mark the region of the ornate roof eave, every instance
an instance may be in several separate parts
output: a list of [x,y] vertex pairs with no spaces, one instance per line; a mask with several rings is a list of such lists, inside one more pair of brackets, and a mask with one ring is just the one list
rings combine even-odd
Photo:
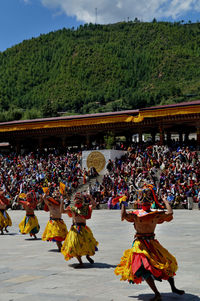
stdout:
[[115,125],[120,123],[124,123],[126,124],[133,121],[133,116],[124,114],[121,115],[119,114],[117,115],[105,116],[90,118],[78,118],[63,120],[53,119],[55,120],[44,120],[32,122],[20,122],[12,124],[8,123],[6,123],[0,124],[0,133],[3,132],[17,132],[21,131],[40,130],[50,129],[57,128],[67,128],[72,130],[73,131],[82,127],[103,126],[101,125],[106,126],[106,125],[111,124]]
[[152,118],[156,118],[160,117],[164,118],[167,117],[171,118],[173,116],[186,115],[190,115],[199,114],[200,112],[200,102],[197,106],[195,102],[195,104],[193,104],[185,106],[171,106],[165,107],[167,106],[161,107],[143,109],[139,110],[139,112],[138,116],[132,118],[134,123],[139,123],[143,121],[145,119]]
[[4,136],[8,138],[8,137],[12,138],[13,137],[22,137],[20,138],[32,137],[32,138],[40,136],[41,137],[48,137],[52,136],[52,137],[60,135],[64,135],[68,136],[73,135],[78,135],[95,134],[93,135],[103,132],[120,130],[130,128],[132,123],[122,121],[124,122],[115,122],[95,124],[91,124],[78,126],[74,125],[69,127],[58,127],[60,126],[53,127],[49,127],[33,129],[5,131],[0,131],[0,137],[2,140]]
[[136,110],[131,110],[115,112],[81,115],[59,117],[33,120],[14,121],[10,122],[0,123],[0,135],[1,137],[5,135],[10,136],[15,134],[19,136],[24,135],[50,135],[56,133],[68,133],[79,134],[86,133],[86,131],[95,132],[95,130],[99,132],[111,129],[136,129],[143,126],[151,126],[149,127],[157,126],[158,123],[167,122],[183,122],[181,121],[188,122],[190,118],[194,123],[198,123],[200,116],[200,100],[196,101],[176,104],[153,107]]

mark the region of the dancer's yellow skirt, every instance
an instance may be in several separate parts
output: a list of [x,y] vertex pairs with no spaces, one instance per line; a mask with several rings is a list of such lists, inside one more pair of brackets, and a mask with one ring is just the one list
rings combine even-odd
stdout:
[[155,239],[146,240],[136,239],[133,244],[132,248],[124,251],[123,257],[121,259],[120,263],[114,271],[116,275],[121,275],[121,280],[128,281],[132,283],[141,283],[145,279],[151,276],[158,280],[166,280],[170,277],[174,276],[178,268],[177,262],[175,257],[171,254]]
[[37,217],[33,215],[34,216],[25,216],[21,222],[20,221],[19,228],[21,233],[24,234],[36,234],[38,233],[40,228]]
[[57,220],[50,219],[47,224],[42,236],[42,240],[45,241],[64,241],[67,235],[68,231],[67,232],[67,227],[63,220],[61,219],[55,219]]
[[72,225],[70,230],[63,244],[61,251],[64,256],[65,260],[67,261],[74,257],[87,255],[92,256],[93,256],[98,249],[97,248],[98,243],[94,237],[92,232],[90,228],[88,226],[84,225]]
[[0,228],[2,229],[7,227],[8,226],[12,226],[12,221],[9,215],[6,210],[1,210],[0,213]]

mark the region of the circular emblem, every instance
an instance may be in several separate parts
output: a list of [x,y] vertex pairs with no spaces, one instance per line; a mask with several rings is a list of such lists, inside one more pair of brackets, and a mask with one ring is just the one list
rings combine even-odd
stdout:
[[94,167],[98,173],[99,172],[105,167],[105,165],[106,161],[104,156],[101,152],[95,151],[93,152],[92,152],[88,155],[87,160],[87,165],[88,169],[92,167]]

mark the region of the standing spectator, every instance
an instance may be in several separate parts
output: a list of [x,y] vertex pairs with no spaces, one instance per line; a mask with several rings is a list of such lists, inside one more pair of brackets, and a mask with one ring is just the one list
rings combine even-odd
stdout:
[[172,193],[170,191],[166,194],[168,195],[167,198],[168,201],[170,205],[172,205],[174,201],[174,197]]
[[106,167],[107,171],[108,169],[109,175],[113,170],[113,163],[110,158],[109,161]]
[[188,208],[186,209],[191,210],[193,209],[193,193],[191,188],[190,188],[186,191],[187,201],[187,206]]
[[198,204],[198,208],[200,211],[200,190],[199,190],[197,198]]

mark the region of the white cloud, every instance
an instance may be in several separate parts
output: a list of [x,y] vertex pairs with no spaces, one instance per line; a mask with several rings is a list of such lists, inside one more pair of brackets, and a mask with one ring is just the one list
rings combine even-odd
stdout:
[[178,17],[187,13],[195,10],[200,12],[200,0],[97,0],[41,0],[42,4],[46,7],[52,9],[58,10],[64,13],[68,16],[76,17],[77,20],[87,23],[95,23],[97,15],[97,23],[104,24],[117,22],[129,19],[130,20],[134,20],[136,16],[139,19],[143,21],[151,21],[154,17],[158,20],[164,17],[170,17],[174,19],[174,20]]
[[196,2],[194,6],[196,11],[200,12],[200,1],[197,1],[197,4]]
[[169,4],[165,11],[161,10],[160,13],[163,15],[161,16],[171,17],[174,19],[175,19],[180,16],[197,9],[196,5],[197,6],[199,2],[199,0],[171,0],[173,1],[169,1]]

